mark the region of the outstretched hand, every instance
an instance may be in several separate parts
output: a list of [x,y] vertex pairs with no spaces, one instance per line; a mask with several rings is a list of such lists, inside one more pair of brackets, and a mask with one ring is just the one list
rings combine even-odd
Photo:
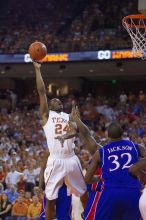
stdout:
[[41,64],[35,61],[33,61],[33,66],[34,64],[35,69],[40,69],[41,68]]
[[72,107],[71,116],[74,120],[76,117],[80,118],[80,114],[79,111],[78,106],[75,106],[75,104],[72,104]]

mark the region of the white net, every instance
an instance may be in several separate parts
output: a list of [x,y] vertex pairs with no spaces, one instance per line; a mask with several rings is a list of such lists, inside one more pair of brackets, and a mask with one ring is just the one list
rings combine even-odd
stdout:
[[146,16],[142,15],[130,15],[132,16],[128,16],[123,19],[123,25],[129,34],[131,38],[133,43],[133,47],[132,50],[134,54],[134,57],[143,58],[141,59],[146,59]]

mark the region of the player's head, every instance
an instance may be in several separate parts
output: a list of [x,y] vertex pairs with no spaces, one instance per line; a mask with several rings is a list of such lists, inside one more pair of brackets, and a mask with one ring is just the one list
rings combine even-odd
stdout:
[[50,100],[50,110],[52,110],[57,112],[61,112],[63,110],[63,106],[62,102],[58,99],[56,98],[54,98]]
[[120,124],[117,122],[111,122],[113,123],[109,123],[111,124],[109,125],[107,130],[108,132],[108,137],[111,139],[120,139],[122,137],[123,131]]

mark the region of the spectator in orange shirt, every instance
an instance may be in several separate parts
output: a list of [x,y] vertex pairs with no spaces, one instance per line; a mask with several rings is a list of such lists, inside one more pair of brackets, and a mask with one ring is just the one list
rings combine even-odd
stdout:
[[17,220],[19,219],[20,220],[26,220],[27,218],[28,207],[26,203],[24,202],[24,198],[21,196],[19,196],[17,200],[15,202],[12,208],[12,216],[17,217]]
[[[20,159],[17,163],[17,171],[22,173],[25,169],[25,167],[23,161],[21,160]],[[22,157],[20,158],[22,159]]]
[[19,192],[18,190],[19,196],[20,197],[22,197],[25,201],[25,191],[24,190],[20,190]]
[[139,101],[144,102],[145,100],[145,95],[143,91],[141,90],[139,93]]
[[36,195],[38,198],[40,203],[42,204],[43,200],[43,194],[42,190],[39,190],[41,189],[37,186],[36,185],[33,189],[33,195]]
[[133,103],[135,100],[135,96],[130,90],[128,97],[128,99],[129,103]]
[[41,204],[39,201],[38,197],[37,196],[33,196],[32,200],[33,200],[28,209],[27,220],[39,220],[39,217],[41,210],[42,205]]
[[29,206],[32,202],[31,196],[31,192],[25,192],[24,202],[25,200],[25,202],[28,206],[29,208]]

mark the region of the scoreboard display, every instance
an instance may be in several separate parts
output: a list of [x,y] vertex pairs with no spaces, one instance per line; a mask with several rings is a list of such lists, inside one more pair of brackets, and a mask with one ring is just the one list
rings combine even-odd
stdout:
[[[133,53],[133,51],[131,50],[126,49],[122,50],[106,50],[92,51],[78,52],[58,53],[48,53],[44,59],[43,58],[42,62],[65,62],[84,61],[89,61],[108,60],[128,59],[135,59],[142,58],[143,54],[142,51],[137,51]],[[32,62],[32,61],[29,54],[0,54],[0,63],[28,63]]]

